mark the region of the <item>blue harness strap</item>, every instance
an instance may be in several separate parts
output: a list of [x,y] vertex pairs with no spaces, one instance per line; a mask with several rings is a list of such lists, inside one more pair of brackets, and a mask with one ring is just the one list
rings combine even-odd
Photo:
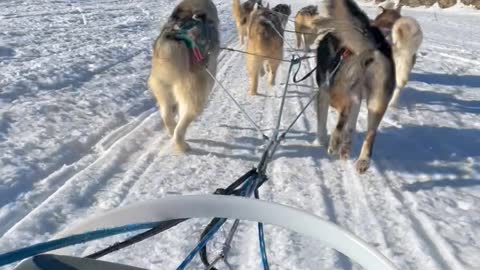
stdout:
[[37,244],[9,252],[0,255],[0,266],[1,266],[20,261],[27,258],[47,252],[74,245],[89,242],[95,240],[104,238],[115,235],[142,230],[150,229],[160,224],[160,222],[152,222],[154,223],[135,224],[127,225],[119,227],[94,231],[62,238],[49,241]]

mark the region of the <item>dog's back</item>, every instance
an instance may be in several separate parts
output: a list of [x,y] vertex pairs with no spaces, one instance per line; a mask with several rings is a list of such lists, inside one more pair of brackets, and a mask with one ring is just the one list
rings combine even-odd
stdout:
[[259,5],[262,6],[262,0],[248,0],[242,4],[239,0],[233,0],[233,14],[236,24],[239,38],[242,45],[244,44],[244,39],[247,34],[247,30],[249,23],[250,16],[253,10],[255,5]]
[[[154,43],[153,63],[152,68],[156,70],[155,73],[158,76],[166,75],[165,79],[174,81],[183,78],[186,72],[195,72],[204,65],[195,64],[192,57],[191,49],[187,47],[185,43],[178,39],[177,35],[178,31],[189,24],[196,24],[198,21],[198,25],[188,30],[192,41],[203,46],[203,50],[206,61],[211,67],[215,66],[215,61],[207,61],[211,58],[215,59],[219,52],[219,34],[218,29],[219,19],[215,5],[209,0],[187,0],[180,3],[174,10],[166,23],[163,27],[159,36]],[[199,18],[193,20],[194,15]]]
[[295,27],[297,43],[297,48],[300,48],[302,44],[302,38],[305,48],[306,49],[310,49],[309,48],[314,42],[317,37],[316,33],[318,32],[318,28],[315,26],[314,21],[320,17],[318,6],[314,5],[309,5],[299,10],[295,17]]
[[247,47],[247,69],[250,80],[250,84],[249,95],[256,95],[258,86],[258,77],[265,75],[264,66],[265,61],[269,75],[269,83],[272,88],[275,83],[276,73],[283,57],[283,38],[284,30],[279,16],[270,9],[256,6],[250,17],[250,22],[248,34],[249,36]]
[[290,6],[285,4],[279,4],[272,8],[272,10],[276,12],[288,16],[286,17],[290,16],[292,11]]
[[[175,151],[183,153],[191,149],[185,140],[186,131],[191,122],[202,112],[214,83],[205,68],[215,77],[217,59],[219,52],[219,36],[218,27],[219,21],[216,7],[211,0],[183,0],[174,10],[154,44],[151,71],[148,80],[148,85],[158,103],[164,126],[172,137]],[[178,113],[178,120],[175,119]]]
[[319,14],[318,7],[319,6],[313,5],[311,5],[304,7],[298,11],[297,15],[308,16],[314,16]]
[[283,41],[282,37],[284,32],[279,16],[274,12],[266,8],[260,7],[251,14],[251,21],[249,31],[249,36],[248,51],[254,53],[272,57],[278,57],[283,49]]
[[289,5],[283,4],[279,4],[272,8],[272,9],[277,15],[278,16],[279,16],[282,23],[284,30],[288,21],[288,18],[291,14],[292,13],[291,8]]

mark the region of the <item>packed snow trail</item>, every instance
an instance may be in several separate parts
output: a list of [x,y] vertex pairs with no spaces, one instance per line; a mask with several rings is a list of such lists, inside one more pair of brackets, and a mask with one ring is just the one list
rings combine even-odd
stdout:
[[[97,1],[26,1],[8,0],[0,3],[0,253],[46,240],[64,228],[95,213],[136,202],[178,194],[206,194],[229,184],[257,163],[262,150],[262,140],[218,86],[213,89],[207,109],[188,131],[187,138],[194,150],[188,155],[171,155],[169,140],[152,97],[146,87],[152,43],[174,6],[174,1],[129,0]],[[404,8],[404,13],[418,18],[426,35],[411,80],[402,94],[398,108],[389,109],[382,123],[375,147],[372,168],[363,176],[356,175],[352,161],[345,163],[327,155],[325,150],[314,145],[315,124],[313,107],[301,118],[280,148],[268,172],[270,179],[261,189],[261,198],[303,209],[342,226],[376,247],[401,269],[480,269],[480,263],[480,183],[480,123],[478,119],[480,111],[480,30],[477,26],[478,12],[459,9],[447,10]],[[266,226],[267,249],[272,269],[360,269],[348,258],[298,234],[276,227]],[[153,269],[174,269],[195,244],[207,220],[191,220],[161,235],[104,258],[112,261]],[[270,91],[263,79],[257,97],[247,97],[248,82],[243,54],[223,51],[219,58],[218,78],[257,121],[267,134],[271,132],[278,112],[281,90],[288,66],[282,64],[274,91]],[[246,222],[241,224],[230,258],[235,269],[258,269],[260,265],[255,224]],[[309,80],[289,89],[283,124],[288,124],[307,102],[314,82]],[[232,18],[230,1],[216,1],[221,21],[222,45],[241,49]],[[116,237],[73,248],[74,255],[86,255],[123,238]],[[365,131],[366,113],[362,108],[352,157],[356,157]],[[305,0],[291,5],[295,14],[302,6],[319,3]],[[213,245],[218,248],[224,238],[220,232]],[[201,262],[196,257],[191,268],[200,269]],[[294,44],[294,34],[286,34],[287,42]],[[335,119],[331,117],[328,124],[331,131]],[[365,7],[372,17],[375,13],[373,8]],[[289,57],[291,50],[286,49],[285,58]]]

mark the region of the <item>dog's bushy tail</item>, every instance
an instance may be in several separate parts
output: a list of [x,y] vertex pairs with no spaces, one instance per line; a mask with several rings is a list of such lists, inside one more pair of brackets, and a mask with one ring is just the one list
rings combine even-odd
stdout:
[[394,23],[392,30],[392,40],[394,45],[403,48],[410,50],[408,51],[416,52],[419,48],[422,42],[423,38],[423,33],[419,24],[414,18],[408,17],[403,17],[398,20]]
[[353,52],[358,55],[367,50],[372,50],[376,47],[372,37],[370,35],[369,28],[370,21],[368,17],[358,6],[353,0],[328,0],[327,7],[331,17],[327,19],[323,18],[314,22],[319,28],[326,29],[330,29],[341,41],[343,45]]

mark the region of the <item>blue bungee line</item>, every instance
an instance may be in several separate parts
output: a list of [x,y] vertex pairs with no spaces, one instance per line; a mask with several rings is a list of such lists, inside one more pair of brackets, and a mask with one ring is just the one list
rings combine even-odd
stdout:
[[177,268],[177,270],[181,270],[185,269],[195,256],[213,237],[218,231],[221,227],[226,221],[226,219],[220,219],[202,239],[197,245],[187,256],[181,264]]
[[259,244],[260,252],[263,268],[265,270],[269,270],[269,266],[267,254],[266,249],[265,240],[264,236],[263,223],[258,223],[258,230]]
[[0,255],[0,266],[1,266],[20,261],[27,258],[47,252],[74,245],[88,242],[120,234],[142,230],[150,229],[162,223],[160,222],[153,222],[151,223],[132,224],[108,229],[103,229],[67,237],[53,240],[37,244],[9,252]]
[[[259,222],[258,225],[258,231],[259,245],[261,260],[262,260],[263,270],[269,270],[269,266],[267,254],[266,249],[264,233],[263,227],[263,223]],[[254,195],[256,199],[259,199],[259,194],[258,190],[255,190]]]
[[[212,239],[215,234],[221,227],[226,221],[226,219],[220,219],[208,232],[198,243],[195,247],[187,256],[177,268],[177,270],[184,270],[193,259],[198,252],[203,248],[205,247],[208,242]],[[255,181],[251,181],[256,179],[257,173],[254,173],[253,175],[248,178],[247,179],[240,189],[240,196],[246,196],[247,192],[251,187]]]
[[[198,252],[207,244],[224,224],[226,221],[226,219],[220,219],[201,240],[195,247],[187,256],[177,268],[177,270],[184,270],[193,259]],[[263,223],[258,223],[258,230],[259,244],[262,263],[264,270],[269,270],[269,266],[266,249],[264,236]],[[257,181],[258,173],[255,173],[247,179],[240,189],[240,196],[247,196],[248,191],[252,189],[256,182]],[[254,195],[256,199],[260,199],[259,198],[258,190],[254,190]]]

